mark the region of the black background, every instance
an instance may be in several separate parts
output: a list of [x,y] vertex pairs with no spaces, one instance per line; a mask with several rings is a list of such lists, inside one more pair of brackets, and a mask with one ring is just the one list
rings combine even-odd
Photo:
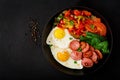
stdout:
[[[111,78],[109,79],[120,80],[118,79],[120,75],[120,73],[119,75],[120,69],[119,46],[120,44],[119,39],[120,15],[120,11],[119,9],[120,5],[120,1],[118,0],[0,0],[0,80],[7,79],[17,79],[15,80],[22,79],[30,79],[34,80],[39,79],[45,78],[43,79],[72,80],[101,80]],[[31,39],[30,32],[28,25],[29,21],[29,17],[37,18],[39,21],[40,28],[40,32],[42,31],[45,25],[53,14],[60,9],[67,7],[73,6],[77,6],[84,6],[95,9],[98,12],[104,16],[108,22],[112,30],[113,36],[113,49],[110,57],[106,64],[100,69],[96,72],[90,75],[82,76],[73,76],[64,74],[58,71],[52,67],[44,56],[41,49],[41,46],[36,46]],[[41,37],[41,32],[40,35]]]

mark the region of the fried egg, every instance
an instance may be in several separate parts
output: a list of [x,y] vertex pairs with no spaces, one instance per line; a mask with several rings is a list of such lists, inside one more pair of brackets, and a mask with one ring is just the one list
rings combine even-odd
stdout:
[[46,43],[49,45],[51,45],[50,50],[51,48],[51,52],[56,61],[62,65],[68,68],[73,69],[82,69],[83,67],[81,63],[81,60],[78,60],[76,61],[71,58],[70,55],[72,51],[69,47],[69,45],[72,40],[77,40],[72,36],[71,35],[67,29],[62,29],[58,27],[56,27],[52,29],[47,38]]
[[69,43],[70,43],[73,38],[74,40],[74,37],[70,35],[67,29],[63,29],[56,27],[55,28],[54,27],[48,36],[46,43],[49,45],[53,45],[60,48],[68,48],[69,47]]
[[66,49],[59,48],[55,48],[55,46],[54,46],[50,48],[52,49],[51,50],[52,54],[57,62],[66,67],[72,69],[82,69],[83,67],[83,65],[81,63],[82,60],[78,60],[76,61],[71,58],[70,55],[72,51],[72,50],[68,48]]

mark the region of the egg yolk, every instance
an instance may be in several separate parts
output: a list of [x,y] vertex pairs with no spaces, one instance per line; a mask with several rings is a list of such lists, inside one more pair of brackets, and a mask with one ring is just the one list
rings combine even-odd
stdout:
[[67,61],[68,60],[70,56],[68,52],[66,51],[64,52],[58,52],[57,55],[58,60],[62,61],[63,62]]
[[65,35],[65,33],[63,29],[58,28],[58,29],[55,30],[54,33],[55,38],[60,39],[62,39]]

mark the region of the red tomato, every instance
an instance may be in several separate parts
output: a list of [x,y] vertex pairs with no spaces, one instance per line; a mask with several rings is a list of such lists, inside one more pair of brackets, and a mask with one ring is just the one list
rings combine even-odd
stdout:
[[64,21],[62,20],[59,21],[61,22],[59,23],[64,24]]
[[85,10],[81,11],[83,12],[83,15],[87,16],[91,16],[91,12]]
[[93,24],[97,27],[97,32],[102,36],[106,36],[107,31],[106,27],[103,23],[99,23],[97,22]]
[[66,16],[64,17],[66,17],[70,16],[71,12],[70,14],[70,10],[67,10],[64,15]]
[[62,24],[58,23],[60,24],[57,24],[57,27],[62,28],[63,28]]
[[95,17],[91,19],[95,22],[101,22],[101,19],[96,17]]
[[78,10],[75,10],[73,11],[74,15],[78,16],[82,13]]

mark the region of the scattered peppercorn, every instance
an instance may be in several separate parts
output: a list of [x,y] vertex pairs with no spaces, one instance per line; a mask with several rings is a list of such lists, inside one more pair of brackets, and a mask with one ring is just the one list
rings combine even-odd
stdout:
[[37,19],[30,18],[29,25],[31,36],[32,41],[36,44],[38,44],[38,39],[40,38],[39,29],[39,24],[37,20]]

